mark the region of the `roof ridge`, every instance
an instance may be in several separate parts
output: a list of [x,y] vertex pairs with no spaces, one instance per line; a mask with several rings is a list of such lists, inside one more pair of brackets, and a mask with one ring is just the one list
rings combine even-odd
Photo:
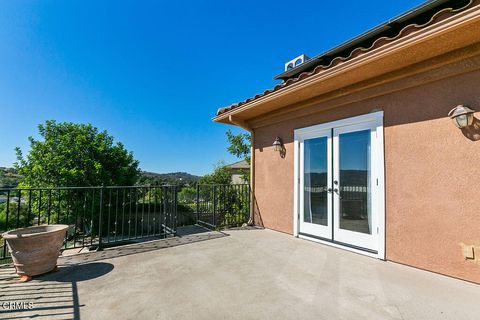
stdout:
[[275,86],[271,89],[267,89],[262,93],[256,94],[255,96],[219,109],[218,109],[216,114],[217,116],[257,99],[279,90],[299,81],[303,80],[320,72],[334,67],[351,59],[367,53],[384,45],[392,42],[412,33],[420,30],[430,25],[448,18],[469,7],[476,1],[474,0],[469,0],[467,4],[456,9],[452,7],[442,9],[433,14],[431,18],[426,22],[422,24],[413,23],[405,26],[396,35],[391,37],[385,36],[380,37],[373,41],[372,45],[366,48],[364,47],[357,47],[351,50],[349,54],[346,57],[338,56],[332,59],[329,64],[325,65],[320,64],[310,71],[303,72],[294,77],[290,78],[283,82]]

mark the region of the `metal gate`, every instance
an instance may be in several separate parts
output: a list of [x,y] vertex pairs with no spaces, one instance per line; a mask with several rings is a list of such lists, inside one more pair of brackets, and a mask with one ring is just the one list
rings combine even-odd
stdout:
[[198,224],[206,226],[210,228],[220,228],[240,226],[248,222],[250,215],[250,188],[248,184],[231,184],[225,185],[215,184],[213,185],[197,185],[196,200],[196,220]]

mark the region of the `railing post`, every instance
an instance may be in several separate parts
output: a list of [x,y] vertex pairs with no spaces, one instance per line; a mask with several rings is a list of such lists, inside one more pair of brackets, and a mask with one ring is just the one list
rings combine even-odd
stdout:
[[199,195],[200,191],[200,186],[201,185],[197,184],[196,189],[196,219],[197,223],[199,222],[200,218],[200,205],[199,201],[200,199]]
[[99,236],[98,249],[100,250],[102,243],[102,223],[103,205],[103,193],[104,187],[103,185],[100,189],[99,202],[99,207],[100,205],[99,212],[99,223],[98,230]]
[[40,224],[41,215],[42,199],[42,189],[39,189],[39,199],[37,203],[38,205],[38,209],[37,222],[37,226],[41,225]]
[[47,212],[47,224],[50,224],[51,205],[52,195],[51,196],[52,192],[50,188],[48,197]]
[[173,232],[174,230],[174,236],[176,236],[177,232],[177,189],[175,184],[173,187],[173,200],[174,204],[173,205],[174,223],[174,227]]
[[213,219],[212,223],[215,228],[216,228],[216,204],[216,185],[213,185]]
[[113,189],[109,188],[108,197],[108,203],[107,220],[107,239],[107,243],[110,243],[110,232],[111,214],[111,206],[112,190]]
[[18,191],[17,212],[17,217],[16,228],[19,228],[20,224],[21,206],[21,200],[22,194],[20,188]]
[[[5,230],[3,231],[7,232],[8,231],[9,215],[10,197],[10,190],[8,190],[7,193],[6,212],[5,226]],[[7,250],[7,244],[5,240],[3,240],[3,251],[2,258],[6,258]]]
[[29,226],[30,224],[30,219],[32,211],[32,189],[30,189],[29,192],[29,197],[28,206],[26,226]]
[[167,196],[166,192],[167,190],[165,186],[164,185],[161,187],[162,191],[162,198],[163,216],[163,225],[162,227],[164,235],[164,238],[166,238],[168,218],[167,220]]
[[251,222],[254,226],[255,224],[255,211],[254,203],[255,205],[255,200],[250,184],[248,184],[247,186],[246,184],[247,195],[248,211],[249,217],[247,220],[247,225],[249,222],[251,216],[252,221]]

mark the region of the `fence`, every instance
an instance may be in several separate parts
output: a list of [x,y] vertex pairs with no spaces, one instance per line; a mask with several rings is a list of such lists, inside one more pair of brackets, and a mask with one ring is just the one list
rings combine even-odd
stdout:
[[[90,247],[101,247],[151,237],[163,237],[176,234],[177,226],[191,225],[197,223],[210,228],[223,228],[240,226],[248,221],[250,216],[250,185],[217,185],[198,185],[193,188],[187,188],[179,193],[178,187],[169,185],[163,186],[83,187],[56,188],[0,189],[0,233],[13,229],[43,224],[66,224],[70,226],[64,244],[64,249]],[[8,258],[6,242],[0,237],[0,261]]]
[[[57,223],[70,225],[63,248],[77,248],[89,246],[99,247],[122,242],[128,242],[136,239],[172,235],[176,234],[176,221],[177,191],[176,186],[130,186],[126,187],[81,187],[59,188],[0,189],[0,233],[13,229],[35,225]],[[6,259],[8,255],[6,244],[0,237],[0,260]]]
[[248,184],[243,184],[217,185],[197,185],[195,204],[196,208],[195,210],[197,223],[213,228],[219,228],[240,226],[244,223],[248,222],[250,215],[250,189]]

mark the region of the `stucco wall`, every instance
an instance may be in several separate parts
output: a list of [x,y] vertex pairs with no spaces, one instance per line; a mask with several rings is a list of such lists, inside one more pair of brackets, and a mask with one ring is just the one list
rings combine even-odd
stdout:
[[[473,141],[479,138],[480,129],[463,132],[455,127],[447,115],[450,109],[459,104],[467,104],[480,110],[480,70],[452,78],[439,81],[311,115],[273,124],[255,129],[255,191],[258,208],[265,227],[288,233],[293,233],[293,178],[294,171],[293,138],[294,129],[367,113],[373,109],[379,108],[384,110],[386,206],[386,258],[390,260],[480,283],[480,260],[465,260],[461,245],[475,245],[479,248],[475,255],[480,258],[480,185],[477,180],[480,175],[480,141]],[[284,141],[286,152],[284,159],[270,147],[276,136],[280,136]],[[321,105],[313,107],[321,109]]]

